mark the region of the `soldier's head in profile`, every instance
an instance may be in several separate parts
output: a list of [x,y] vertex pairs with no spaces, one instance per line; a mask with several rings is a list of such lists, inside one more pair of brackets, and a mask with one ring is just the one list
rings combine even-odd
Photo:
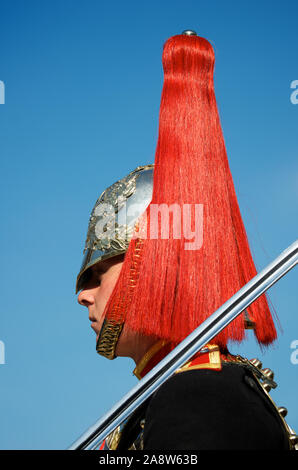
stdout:
[[[256,272],[240,211],[230,170],[215,97],[213,77],[215,57],[212,44],[192,31],[167,39],[163,51],[164,82],[159,117],[159,131],[154,165],[150,164],[138,168],[106,189],[97,200],[90,217],[82,267],[77,278],[77,289],[80,304],[88,307],[90,320],[97,335],[97,352],[110,359],[120,355],[127,355],[139,361],[141,352],[145,353],[152,342],[164,341],[173,348],[255,276]],[[214,344],[225,351],[229,340],[239,342],[245,338],[245,328],[252,328],[259,343],[266,345],[276,339],[276,332],[265,293],[214,338]]]
[[[97,200],[91,214],[89,224],[82,267],[77,278],[76,291],[80,291],[77,302],[88,308],[92,328],[95,332],[98,346],[102,343],[101,334],[105,317],[105,309],[118,280],[137,219],[143,213],[150,202],[152,196],[153,176],[153,165],[151,164],[136,169],[128,175],[105,190]],[[136,363],[156,339],[143,337],[137,331],[133,331],[124,325],[119,338],[114,346],[113,356],[125,356],[132,357]],[[108,350],[102,354],[108,356]]]

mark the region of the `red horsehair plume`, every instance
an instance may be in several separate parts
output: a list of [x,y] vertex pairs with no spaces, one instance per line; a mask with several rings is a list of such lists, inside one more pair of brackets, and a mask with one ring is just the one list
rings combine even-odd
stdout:
[[[119,278],[105,311],[106,318],[117,323],[123,323],[134,331],[166,339],[174,343],[180,342],[255,275],[256,271],[238,204],[226,152],[214,91],[213,74],[215,61],[213,48],[206,39],[196,36],[178,35],[171,38],[165,43],[163,53],[164,83],[162,93],[159,120],[159,133],[155,161],[152,201],[139,221],[139,226],[131,240]],[[153,208],[161,204],[191,207],[192,220],[191,227],[193,231],[195,223],[203,230],[203,238],[197,249],[186,249],[190,240],[183,232],[178,239],[173,226],[165,240],[159,226],[158,237],[140,237],[150,226]],[[259,343],[266,345],[276,339],[276,332],[265,293],[247,309],[250,318],[255,324],[254,332]],[[244,314],[241,314],[212,341],[224,348],[228,340],[241,341],[245,335]],[[195,204],[200,207],[200,218],[194,222]]]

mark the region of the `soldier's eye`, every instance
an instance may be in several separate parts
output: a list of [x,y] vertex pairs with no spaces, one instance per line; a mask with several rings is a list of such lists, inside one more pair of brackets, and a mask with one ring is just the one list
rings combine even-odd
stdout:
[[99,285],[101,284],[103,275],[104,275],[107,269],[106,270],[105,266],[98,266],[94,268],[93,273],[93,278],[95,282]]

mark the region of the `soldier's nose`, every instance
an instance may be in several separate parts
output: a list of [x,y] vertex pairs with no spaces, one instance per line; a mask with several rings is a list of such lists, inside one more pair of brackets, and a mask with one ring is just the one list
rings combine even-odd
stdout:
[[79,294],[77,300],[80,305],[87,307],[90,305],[92,305],[94,302],[94,298],[91,293],[89,290],[89,292],[86,290],[82,290]]

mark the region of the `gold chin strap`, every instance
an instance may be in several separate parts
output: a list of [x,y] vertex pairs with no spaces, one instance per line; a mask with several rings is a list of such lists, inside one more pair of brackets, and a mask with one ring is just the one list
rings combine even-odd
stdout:
[[141,374],[151,358],[169,341],[164,340],[160,340],[152,346],[144,355],[137,365],[133,371],[133,373],[138,379],[142,378]]
[[107,358],[108,359],[112,360],[116,357],[115,352],[117,343],[123,327],[123,324],[116,323],[110,320],[104,320],[97,342],[96,347],[97,353]]

